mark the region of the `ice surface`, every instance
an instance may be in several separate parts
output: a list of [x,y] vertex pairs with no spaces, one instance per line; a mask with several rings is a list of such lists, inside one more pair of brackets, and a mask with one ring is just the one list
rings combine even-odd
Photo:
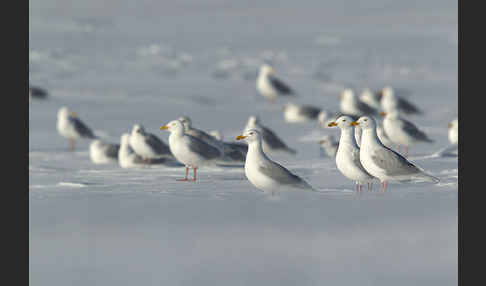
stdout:
[[[219,0],[197,1],[81,1],[29,0],[29,82],[48,89],[51,98],[29,102],[29,276],[32,285],[396,285],[457,285],[457,217],[458,174],[457,157],[442,152],[448,148],[447,125],[457,114],[457,1],[416,1],[225,1]],[[426,114],[409,118],[434,139],[434,144],[413,146],[409,151],[411,160],[441,180],[440,184],[420,183],[390,183],[388,193],[353,193],[354,185],[339,173],[332,159],[319,157],[318,138],[325,134],[339,134],[334,130],[317,129],[317,123],[285,124],[280,104],[271,105],[256,94],[255,81],[258,64],[264,61],[273,63],[278,74],[298,92],[296,103],[313,104],[329,110],[338,110],[338,93],[343,87],[379,89],[388,84],[409,91],[408,99],[420,105]],[[246,179],[242,168],[209,167],[200,169],[198,183],[183,183],[174,181],[184,175],[184,168],[160,166],[126,170],[115,164],[95,165],[89,161],[88,140],[80,141],[75,152],[68,152],[68,142],[58,135],[55,127],[57,110],[64,105],[69,107],[104,140],[116,142],[138,122],[167,142],[168,133],[159,130],[159,126],[182,115],[192,116],[194,126],[207,131],[218,128],[227,141],[240,133],[250,115],[256,114],[299,154],[295,156],[282,154],[270,156],[302,177],[316,188],[318,192],[284,193],[272,198],[258,191]]]

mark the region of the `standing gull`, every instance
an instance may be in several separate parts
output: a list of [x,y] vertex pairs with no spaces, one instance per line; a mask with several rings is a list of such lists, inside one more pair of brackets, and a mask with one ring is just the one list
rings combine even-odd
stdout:
[[282,96],[292,96],[296,94],[289,86],[279,79],[274,76],[275,72],[274,68],[270,66],[265,64],[260,67],[259,73],[256,84],[257,89],[261,95],[270,100],[270,102],[274,103],[277,97]]
[[418,179],[433,182],[439,182],[439,179],[426,173],[420,168],[416,166],[398,153],[384,146],[377,137],[376,130],[376,124],[374,119],[367,116],[363,116],[357,121],[351,123],[352,126],[360,125],[363,130],[360,152],[360,162],[366,171],[373,176],[379,179],[382,184],[382,189],[383,193],[386,189],[388,181],[402,181]]
[[419,108],[410,102],[403,98],[395,94],[394,90],[390,86],[386,86],[379,92],[379,96],[381,96],[381,105],[382,109],[386,112],[390,112],[394,110],[400,111],[407,115],[418,114],[422,113]]
[[283,106],[284,120],[290,123],[297,123],[310,121],[315,120],[318,116],[321,109],[308,105],[299,105],[291,103],[288,103]]
[[242,135],[236,137],[237,140],[245,139],[248,144],[248,151],[245,163],[245,175],[252,184],[259,189],[265,192],[272,192],[272,194],[279,190],[292,189],[314,190],[309,184],[299,177],[295,175],[279,164],[269,159],[264,152],[262,146],[262,137],[259,131],[253,129],[248,130]]
[[366,182],[368,190],[371,190],[371,183],[375,178],[368,173],[363,167],[360,161],[360,150],[356,143],[354,126],[349,123],[353,122],[352,117],[342,116],[335,121],[328,124],[329,127],[338,126],[341,130],[341,134],[338,148],[336,156],[336,165],[338,169],[344,176],[353,181],[355,181],[355,191],[362,191],[362,184]]
[[120,145],[118,144],[113,144],[107,143],[98,139],[91,142],[90,147],[90,157],[93,163],[98,164],[105,164],[115,162],[118,160],[118,156]]
[[96,139],[96,137],[93,133],[90,128],[85,125],[77,116],[76,112],[70,112],[67,107],[63,107],[59,109],[57,116],[57,129],[60,135],[64,137],[69,139],[71,151],[75,149],[76,139],[83,138]]
[[425,133],[417,128],[414,124],[400,116],[398,110],[394,110],[390,112],[381,112],[380,115],[384,116],[383,125],[385,131],[388,137],[393,143],[398,145],[398,152],[400,152],[400,146],[404,145],[405,151],[405,157],[409,156],[408,155],[408,150],[409,146],[419,143],[425,142],[430,143],[435,142],[428,137]]
[[250,129],[254,129],[258,130],[261,134],[263,138],[263,142],[262,146],[265,153],[269,153],[275,151],[284,151],[291,154],[296,154],[295,150],[288,147],[273,131],[266,127],[261,124],[259,119],[255,116],[250,116],[248,120],[247,124],[243,132]]
[[172,157],[171,151],[167,145],[155,135],[145,131],[144,127],[138,124],[133,126],[130,137],[130,144],[134,151],[140,156],[149,164],[153,159],[164,158],[168,158]]
[[351,89],[344,89],[340,94],[340,111],[345,115],[359,117],[365,115],[374,115],[378,113],[376,109],[361,101],[354,93]]
[[458,143],[458,120],[457,118],[453,120],[448,124],[448,138],[451,144],[457,145]]
[[185,134],[183,123],[178,120],[174,120],[159,128],[162,130],[167,130],[171,133],[169,137],[169,144],[170,150],[176,159],[180,162],[185,165],[185,178],[178,181],[188,181],[188,176],[189,168],[192,168],[194,172],[193,177],[193,181],[196,181],[196,174],[198,167],[211,164],[220,157],[220,151],[216,148],[193,136]]

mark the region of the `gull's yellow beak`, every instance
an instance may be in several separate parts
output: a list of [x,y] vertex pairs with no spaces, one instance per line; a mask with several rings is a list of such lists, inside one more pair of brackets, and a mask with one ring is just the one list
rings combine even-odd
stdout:
[[71,112],[70,114],[72,117],[76,117],[79,115],[75,112]]
[[246,138],[247,136],[240,135],[235,138],[236,140],[240,140]]
[[328,124],[328,128],[329,127],[337,126],[337,123],[335,122],[331,122]]
[[448,128],[452,128],[453,126],[452,122],[451,124],[450,122],[448,125]]
[[353,122],[352,123],[351,121],[350,126],[355,126],[359,125],[359,122],[355,121]]
[[387,114],[386,112],[380,112],[379,115],[384,116],[388,115]]
[[340,99],[343,99],[344,95],[343,91],[342,93],[341,91],[339,95]]
[[160,130],[168,130],[168,126],[166,125],[162,126],[161,125]]

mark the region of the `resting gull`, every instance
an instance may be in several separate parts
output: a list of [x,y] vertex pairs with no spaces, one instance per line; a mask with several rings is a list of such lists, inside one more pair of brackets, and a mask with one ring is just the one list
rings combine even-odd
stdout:
[[275,72],[274,68],[270,66],[265,64],[260,67],[259,73],[256,84],[257,89],[261,95],[265,97],[274,103],[277,97],[282,96],[291,96],[296,94],[289,86],[279,79],[274,76]]
[[245,139],[248,144],[248,151],[245,163],[245,175],[252,184],[259,189],[265,192],[272,192],[272,194],[279,190],[293,189],[314,190],[309,184],[299,177],[295,175],[279,164],[269,159],[264,152],[262,146],[262,137],[259,131],[254,129],[249,129],[242,135],[237,136],[235,140],[240,140]]
[[92,141],[90,145],[90,157],[93,163],[98,164],[105,164],[115,162],[118,160],[118,156],[120,145],[118,144],[112,144],[104,142],[98,139]]
[[283,151],[292,154],[296,154],[295,150],[288,147],[273,131],[266,127],[261,124],[259,118],[255,116],[250,116],[248,120],[247,124],[243,132],[249,129],[255,129],[259,131],[262,135],[263,139],[263,148],[264,152],[268,153],[276,151]]
[[407,115],[418,114],[422,113],[420,109],[413,104],[402,97],[395,94],[394,89],[389,86],[385,86],[378,94],[381,98],[381,107],[385,112],[389,112],[393,110],[397,110],[402,112]]
[[370,192],[372,183],[375,178],[368,173],[363,167],[360,161],[360,150],[356,143],[354,126],[349,123],[353,122],[352,117],[342,116],[335,121],[328,124],[329,127],[338,126],[341,130],[338,149],[336,155],[336,165],[338,169],[344,176],[353,181],[355,181],[355,191],[362,191],[362,184],[366,182],[367,184],[367,188]]
[[196,174],[197,170],[200,166],[212,164],[220,157],[220,151],[213,146],[197,138],[187,134],[185,134],[183,122],[177,120],[173,120],[159,128],[162,130],[167,130],[171,133],[169,137],[169,144],[170,150],[176,159],[180,162],[185,165],[185,178],[179,181],[188,181],[188,176],[189,168],[192,168],[194,172],[193,177],[193,181],[196,181]]
[[313,106],[307,105],[299,105],[291,103],[286,103],[283,107],[284,118],[286,122],[293,123],[297,123],[311,121],[316,119],[320,113],[321,109]]
[[119,165],[123,168],[132,168],[145,166],[146,162],[141,156],[137,155],[130,145],[130,135],[129,133],[125,133],[121,135],[120,144],[120,148],[118,153],[118,157]]
[[147,163],[151,163],[152,160],[160,158],[168,158],[172,157],[171,151],[167,145],[160,139],[155,135],[146,131],[142,125],[135,124],[132,129],[130,137],[130,146],[134,149],[135,153],[142,157]]
[[359,117],[365,115],[376,115],[378,110],[361,101],[354,93],[351,89],[348,88],[343,90],[340,94],[340,111],[345,115]]
[[69,139],[70,145],[70,150],[75,150],[75,144],[77,139],[82,138],[96,139],[97,138],[93,133],[90,128],[85,125],[77,116],[76,112],[70,112],[67,107],[61,107],[58,112],[57,117],[57,129],[60,135],[64,137]]
[[427,136],[424,132],[420,130],[411,122],[405,119],[400,116],[398,110],[394,110],[390,112],[381,112],[380,115],[384,116],[383,127],[388,137],[394,144],[398,145],[398,151],[400,154],[400,146],[404,145],[405,151],[405,158],[408,154],[408,148],[414,144],[423,142],[430,143],[435,142]]
[[379,179],[382,184],[382,189],[383,193],[386,189],[388,181],[404,181],[416,179],[439,183],[439,179],[426,173],[420,168],[415,165],[398,153],[384,146],[377,137],[376,130],[376,122],[372,117],[364,116],[357,121],[354,121],[350,124],[354,126],[359,125],[363,130],[360,152],[360,162],[366,171],[373,176]]

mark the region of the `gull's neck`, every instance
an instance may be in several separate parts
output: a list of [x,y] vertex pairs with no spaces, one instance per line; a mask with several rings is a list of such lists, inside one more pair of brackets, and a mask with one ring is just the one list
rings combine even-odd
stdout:
[[341,129],[340,142],[341,143],[346,143],[351,145],[356,148],[358,148],[354,135],[355,132],[354,127],[350,127],[350,128]]
[[268,159],[264,152],[263,153],[262,142],[261,140],[258,140],[256,141],[249,142],[248,146],[247,161],[249,157],[251,159],[263,158]]
[[361,149],[366,149],[370,148],[374,145],[382,146],[383,145],[379,139],[376,132],[376,128],[368,128],[362,130],[361,147]]

